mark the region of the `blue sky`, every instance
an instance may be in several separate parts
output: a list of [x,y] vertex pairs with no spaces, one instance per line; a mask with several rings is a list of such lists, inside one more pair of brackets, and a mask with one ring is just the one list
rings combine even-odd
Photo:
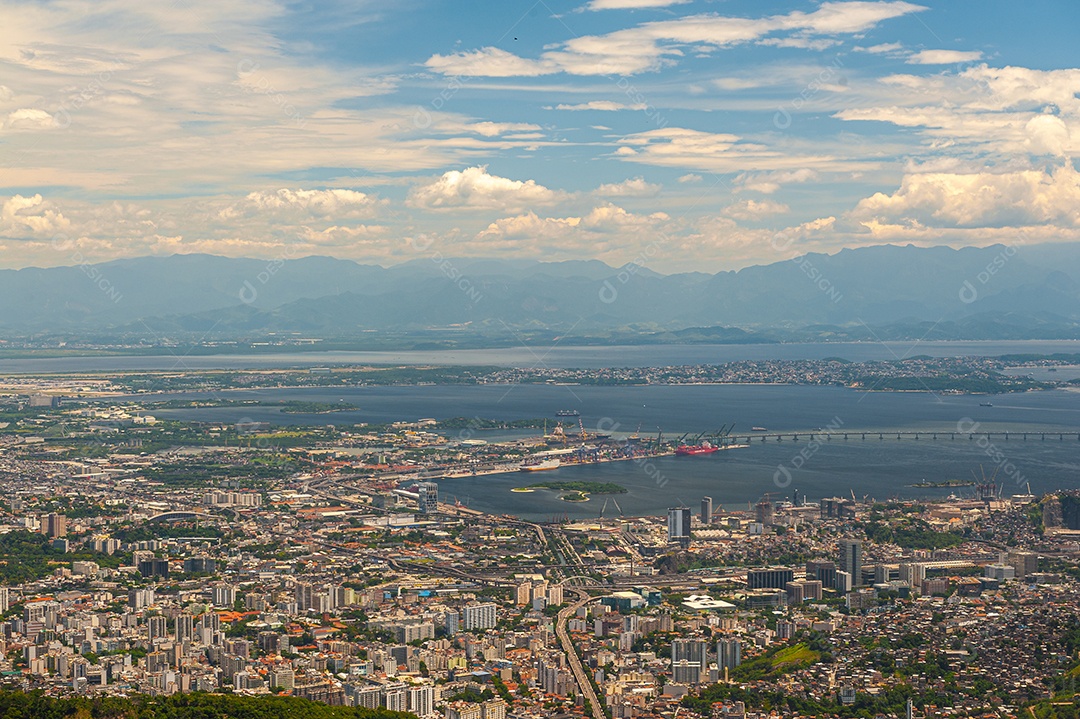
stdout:
[[1080,9],[1074,2],[752,2],[684,0],[582,0],[578,2],[275,2],[271,0],[185,0],[152,4],[118,1],[0,2],[0,264],[10,267],[59,265],[143,255],[196,252],[275,258],[322,254],[385,265],[428,256],[489,256],[553,260],[597,258],[616,266],[645,259],[655,271],[720,270],[787,259],[794,254],[886,243],[954,246],[1075,241],[1080,230],[1080,180],[1073,161],[1080,138],[1080,72],[1070,51]]

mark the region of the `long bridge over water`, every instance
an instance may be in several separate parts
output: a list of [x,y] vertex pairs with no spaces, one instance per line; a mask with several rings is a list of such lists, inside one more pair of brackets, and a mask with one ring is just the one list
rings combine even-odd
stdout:
[[1073,429],[1067,430],[1037,431],[953,431],[929,430],[907,431],[881,430],[826,430],[771,433],[766,432],[729,435],[724,440],[738,444],[750,444],[754,442],[783,441],[845,441],[924,440],[975,441],[979,439],[1010,441],[1080,441],[1080,431]]

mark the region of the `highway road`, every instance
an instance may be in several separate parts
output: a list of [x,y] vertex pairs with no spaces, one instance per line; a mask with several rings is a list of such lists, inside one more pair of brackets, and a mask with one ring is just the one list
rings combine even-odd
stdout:
[[591,704],[593,719],[607,719],[600,702],[587,675],[584,667],[573,645],[567,629],[567,621],[578,609],[600,598],[590,596],[584,592],[567,588],[565,591],[574,593],[579,596],[579,600],[563,609],[557,614],[556,634],[569,663],[572,672],[582,694]]

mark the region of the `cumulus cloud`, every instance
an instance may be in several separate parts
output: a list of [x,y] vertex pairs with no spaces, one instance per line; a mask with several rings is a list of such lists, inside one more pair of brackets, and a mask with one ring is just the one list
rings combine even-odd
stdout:
[[27,235],[40,235],[61,232],[69,229],[70,223],[60,211],[56,209],[39,194],[27,197],[17,194],[4,200],[0,210],[0,234],[15,237]]
[[228,219],[265,213],[293,213],[321,217],[351,218],[372,217],[385,202],[363,192],[345,189],[310,190],[282,188],[274,191],[258,191],[250,193],[241,201],[223,209],[220,216],[224,219]]
[[1066,154],[1071,144],[1070,132],[1066,123],[1059,117],[1048,114],[1043,114],[1031,118],[1025,125],[1025,131],[1030,149],[1033,154],[1062,156]]
[[[584,249],[593,241],[633,243],[641,238],[639,233],[652,231],[671,220],[667,214],[660,212],[644,215],[631,213],[615,205],[607,204],[594,208],[584,215],[564,217],[541,217],[531,211],[516,216],[498,219],[477,235],[478,239],[565,241],[569,247]],[[621,240],[599,238],[613,234],[620,235]]]
[[40,109],[30,108],[24,108],[8,113],[2,124],[4,129],[46,129],[57,127],[57,123],[52,114]]
[[957,228],[992,228],[1055,225],[1073,228],[1080,227],[1080,175],[1069,161],[1051,171],[1033,170],[998,173],[983,172],[962,174],[950,173],[925,173],[905,175],[898,190],[891,194],[877,193],[860,201],[850,216],[867,227],[886,225]]
[[641,177],[637,177],[618,183],[602,184],[594,191],[597,195],[613,197],[644,197],[657,195],[662,190],[660,185],[649,183]]
[[330,246],[370,244],[374,241],[380,241],[388,233],[388,228],[380,225],[367,225],[347,226],[333,225],[322,229],[315,229],[305,226],[298,232],[298,236],[304,240],[313,244],[323,246]]
[[620,207],[610,204],[594,208],[582,218],[581,226],[598,232],[613,232],[620,231],[630,228],[646,228],[671,219],[666,213],[658,212],[647,215],[641,215],[628,212]]
[[521,181],[489,174],[486,166],[476,166],[460,171],[455,170],[446,172],[433,182],[416,187],[408,194],[407,205],[413,208],[431,210],[462,209],[519,209],[553,204],[563,198],[564,194],[547,188],[531,180]]
[[759,201],[751,199],[747,199],[730,205],[722,210],[722,214],[735,219],[755,221],[774,215],[787,213],[791,210],[787,205],[767,199]]
[[477,236],[481,238],[499,238],[516,240],[533,239],[554,236],[561,236],[566,229],[577,227],[581,222],[581,217],[569,217],[563,218],[551,217],[541,218],[535,213],[530,211],[521,215],[499,219],[492,223]]

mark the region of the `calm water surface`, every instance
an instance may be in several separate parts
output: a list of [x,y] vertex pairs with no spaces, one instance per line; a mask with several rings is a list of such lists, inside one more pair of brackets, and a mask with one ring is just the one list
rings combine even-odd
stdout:
[[[575,517],[659,514],[675,503],[697,504],[702,496],[711,496],[716,504],[739,508],[769,492],[778,497],[789,496],[794,488],[814,500],[823,496],[928,497],[970,492],[972,488],[934,489],[908,487],[915,482],[995,476],[1006,495],[1024,492],[1029,481],[1034,493],[1080,485],[1080,393],[1065,391],[1032,392],[991,397],[993,407],[983,407],[986,396],[940,396],[927,393],[868,393],[844,388],[820,387],[728,385],[615,387],[529,385],[377,387],[228,392],[231,399],[292,400],[353,403],[360,409],[328,415],[287,415],[272,407],[239,407],[157,411],[160,417],[227,422],[263,421],[281,424],[347,424],[461,416],[508,419],[549,417],[553,427],[557,409],[578,409],[584,426],[622,433],[663,431],[668,437],[713,430],[734,422],[737,433],[759,425],[776,432],[808,431],[832,425],[836,437],[813,448],[805,442],[752,441],[750,447],[697,457],[661,458],[644,465],[627,462],[567,467],[542,474],[543,479],[613,481],[627,487],[629,493],[608,498],[598,496],[582,504],[562,502],[553,492],[512,493],[510,489],[541,480],[535,475],[498,475],[441,481],[442,492],[480,510],[544,520],[563,513]],[[906,439],[842,439],[843,430],[956,432],[959,422],[965,430],[977,423],[979,431],[1038,432],[1042,430],[1073,430],[1072,438],[994,438],[994,449],[962,436],[954,440]],[[792,484],[776,486],[777,467],[789,468]],[[480,433],[475,436],[494,440],[503,435]]]

